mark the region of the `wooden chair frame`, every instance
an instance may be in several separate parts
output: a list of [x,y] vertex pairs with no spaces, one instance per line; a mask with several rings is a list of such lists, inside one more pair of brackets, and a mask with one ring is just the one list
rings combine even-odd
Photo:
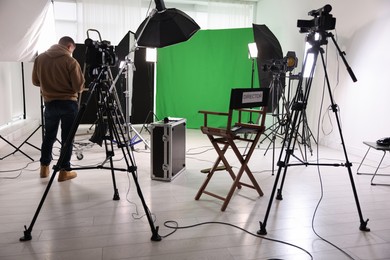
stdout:
[[[203,193],[224,201],[220,211],[225,211],[236,189],[241,189],[242,185],[256,190],[259,196],[264,196],[260,187],[248,166],[248,163],[261,136],[265,130],[265,122],[267,110],[266,108],[269,92],[269,88],[262,88],[260,89],[233,89],[232,91],[229,112],[198,111],[204,116],[204,124],[201,128],[202,133],[206,134],[217,153],[218,157],[213,166],[209,169],[205,180],[195,196],[195,200],[199,200]],[[226,170],[229,174],[233,181],[227,196],[223,197],[215,193],[205,190],[216,171],[221,170],[221,168]],[[236,175],[233,171],[231,166],[225,156],[225,154],[230,147],[242,165]],[[227,125],[223,128],[209,126],[209,116],[220,116],[227,117]],[[261,102],[249,103],[241,103],[243,93],[259,93],[260,91],[262,94]],[[240,152],[235,142],[237,140],[248,142],[249,148],[245,156]],[[256,123],[243,123],[243,114],[250,113],[258,115],[258,119]],[[245,171],[251,183],[245,183],[240,181]],[[237,122],[233,123],[233,114],[238,114]],[[251,107],[258,107],[258,109],[251,109]],[[222,162],[224,167],[218,166]]]

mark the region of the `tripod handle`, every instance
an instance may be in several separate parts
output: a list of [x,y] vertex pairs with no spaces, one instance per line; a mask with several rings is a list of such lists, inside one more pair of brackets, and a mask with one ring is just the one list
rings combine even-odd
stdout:
[[353,81],[354,82],[358,81],[357,80],[356,75],[355,77],[354,73],[348,63],[345,57],[345,52],[341,51],[341,50],[338,45],[335,39],[333,34],[329,32],[327,36],[331,37],[332,40],[336,48],[337,49],[339,54],[343,61],[349,74]]
[[357,79],[354,73],[351,68],[352,67],[347,67],[347,70],[350,75],[350,76],[352,79],[354,83],[355,81],[356,83]]

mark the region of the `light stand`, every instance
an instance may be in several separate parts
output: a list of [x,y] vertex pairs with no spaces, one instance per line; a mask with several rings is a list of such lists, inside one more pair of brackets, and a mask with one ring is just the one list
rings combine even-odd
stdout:
[[[155,0],[156,8],[152,10],[146,19],[141,24],[138,28],[135,34],[135,45],[131,48],[130,52],[126,57],[126,65],[130,64],[133,70],[136,68],[131,58],[137,48],[142,47],[160,48],[186,41],[192,37],[200,28],[193,19],[181,11],[174,8],[166,8],[163,0]],[[149,146],[146,141],[142,139],[141,135],[130,125],[131,129],[136,133],[136,137],[140,138],[149,148]],[[123,72],[124,66],[118,74],[119,75]]]
[[[283,59],[278,60],[274,60],[269,64],[265,64],[262,71],[269,71],[272,75],[272,79],[269,86],[271,93],[275,98],[271,98],[272,116],[273,123],[265,131],[269,131],[261,141],[261,143],[268,138],[270,142],[264,154],[265,156],[271,146],[272,145],[273,154],[272,165],[272,174],[274,174],[275,144],[277,137],[282,138],[286,131],[287,123],[290,119],[291,115],[290,111],[291,103],[290,97],[291,85],[292,80],[300,79],[300,75],[293,75],[292,72],[297,66],[298,60],[294,51],[289,51]],[[302,126],[303,131],[299,136],[304,140],[307,129],[311,129],[307,126],[307,122],[305,119]],[[305,146],[304,150],[306,151],[306,145],[311,149],[310,143],[307,141],[302,141],[301,144]],[[285,79],[288,71],[289,72],[288,79],[288,86],[286,92]],[[306,153],[303,154],[301,146],[299,146],[303,157],[306,159]],[[299,132],[299,129],[294,130]]]
[[41,124],[18,146],[17,147],[2,136],[0,134],[0,139],[1,139],[11,146],[15,149],[14,151],[0,158],[0,160],[2,160],[16,153],[16,152],[20,152],[32,161],[34,161],[34,159],[24,152],[21,148],[24,144],[27,144],[34,148],[38,150],[41,150],[38,147],[30,143],[29,140],[42,126]]
[[280,71],[273,73],[273,77],[269,87],[271,93],[277,96],[281,98],[282,102],[282,111],[280,111],[279,104],[275,105],[272,97],[272,107],[276,107],[276,113],[272,112],[272,121],[273,119],[272,125],[267,128],[266,131],[269,130],[271,131],[267,134],[266,134],[264,138],[260,143],[262,143],[265,139],[269,139],[270,141],[264,153],[265,156],[272,144],[272,175],[274,175],[275,147],[275,143],[277,136],[283,135],[285,132],[286,122],[284,121],[288,120],[289,114],[288,102],[285,97],[284,91],[284,87],[280,79],[281,75]]
[[[15,149],[14,151],[5,156],[0,158],[0,160],[2,160],[16,153],[16,152],[20,152],[32,161],[34,161],[35,160],[23,151],[22,152],[21,147],[25,144],[26,144],[40,151],[41,149],[34,145],[29,142],[30,138],[42,127],[42,141],[44,137],[44,120],[43,113],[44,107],[43,103],[42,96],[40,96],[40,102],[41,108],[40,106],[41,118],[41,122],[35,130],[17,147],[13,144],[0,135],[0,138]],[[22,73],[23,96],[24,108],[25,106],[25,98],[24,69],[23,62],[21,65]]]
[[[130,114],[129,114],[131,99],[132,96],[130,90],[128,82],[130,77],[132,82],[133,71],[134,73],[135,67],[134,62],[132,57],[134,56],[135,48],[132,48],[129,53],[126,57],[123,65],[117,75],[112,84],[111,89],[115,89],[116,82],[117,82],[119,78],[122,73],[127,73],[126,80],[127,81],[126,85],[126,89],[125,93],[126,97],[126,111],[125,115],[126,125],[128,128],[128,133],[132,132],[136,134],[130,138],[129,143],[130,147],[135,147],[133,146],[141,142],[143,142],[144,143],[146,148],[150,149],[150,145],[133,126],[130,121]],[[131,75],[129,75],[129,71],[131,72]],[[128,67],[131,67],[131,69],[128,69]]]
[[[248,46],[248,56],[251,60],[251,89],[253,89],[254,85],[254,81],[255,63],[255,59],[257,58],[258,54],[258,50],[256,44],[257,43],[249,43]],[[249,123],[253,124],[252,117],[252,113],[249,114],[250,118]]]
[[[278,163],[278,169],[266,213],[264,219],[260,224],[260,230],[256,233],[263,235],[267,235],[266,227],[273,200],[277,191],[276,199],[283,200],[282,191],[285,178],[289,167],[294,166],[327,166],[338,167],[342,166],[346,167],[349,177],[355,200],[360,221],[359,229],[362,231],[371,231],[367,226],[368,220],[364,220],[361,209],[355,185],[351,168],[351,163],[348,158],[341,127],[339,117],[337,113],[338,107],[334,102],[325,63],[324,54],[324,49],[320,46],[328,43],[327,38],[330,37],[337,48],[343,60],[352,79],[356,82],[356,78],[347,63],[344,57],[345,53],[341,52],[336,42],[332,33],[326,31],[334,29],[335,23],[335,19],[329,13],[332,7],[328,5],[320,10],[315,10],[318,12],[313,20],[316,25],[315,32],[320,34],[319,40],[314,40],[314,32],[308,33],[307,41],[313,41],[312,47],[310,52],[314,58],[314,64],[311,69],[309,78],[306,81],[305,87],[303,87],[303,77],[300,78],[295,99],[292,108],[291,120],[289,121]],[[330,99],[332,110],[334,113],[337,123],[340,137],[345,159],[345,163],[310,163],[306,161],[294,164],[290,163],[290,159],[293,155],[298,133],[293,129],[298,129],[300,125],[307,106],[309,96],[316,64],[319,53],[321,59],[325,74],[326,83]],[[307,53],[302,68],[303,73],[305,69],[308,55]],[[283,171],[282,181],[278,190],[277,189],[279,179]]]

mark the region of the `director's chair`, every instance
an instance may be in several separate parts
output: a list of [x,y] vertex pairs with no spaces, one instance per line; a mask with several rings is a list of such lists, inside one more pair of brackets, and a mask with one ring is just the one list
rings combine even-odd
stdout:
[[[231,90],[230,103],[228,112],[199,111],[204,117],[204,123],[201,127],[202,133],[206,134],[216,151],[218,156],[212,168],[201,171],[207,173],[206,179],[195,196],[195,200],[199,200],[203,193],[224,201],[220,211],[224,212],[236,189],[241,189],[242,185],[256,190],[260,197],[264,195],[260,187],[248,166],[250,158],[261,136],[265,130],[266,107],[268,103],[269,88],[241,88]],[[226,197],[221,196],[206,190],[206,188],[216,171],[226,170],[232,179],[233,183]],[[233,151],[241,165],[236,175],[233,171],[231,166],[225,156],[229,146]],[[227,121],[226,127],[213,127],[209,126],[209,119],[213,116],[220,117],[218,116],[226,117]],[[241,153],[236,144],[238,140],[248,143],[245,155]],[[243,122],[245,115],[258,115],[257,123],[249,122],[250,123]],[[245,171],[251,183],[245,183],[240,180]],[[221,161],[223,165],[220,165]]]

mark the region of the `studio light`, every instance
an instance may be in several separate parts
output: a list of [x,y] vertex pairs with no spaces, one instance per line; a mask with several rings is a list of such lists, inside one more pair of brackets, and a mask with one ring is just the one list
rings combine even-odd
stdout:
[[146,48],[146,55],[145,60],[148,62],[156,63],[157,61],[157,49],[155,48]]
[[286,64],[286,71],[290,71],[294,70],[297,66],[298,64],[298,60],[294,51],[288,51],[286,56],[284,57]]
[[[304,62],[305,66],[303,74],[303,77],[306,78],[312,77],[311,72],[313,71],[314,73],[313,67],[315,63],[314,56],[314,54],[312,50],[313,44],[312,46],[311,41],[307,40],[305,46],[305,50],[304,55],[305,59]],[[317,33],[315,33],[314,37],[314,41],[316,41],[320,40],[320,35]]]
[[138,46],[160,48],[186,41],[192,37],[200,28],[198,24],[193,19],[183,12],[174,8],[166,8],[163,0],[155,0],[156,9],[153,9],[149,16],[141,23],[135,34]]
[[258,51],[257,46],[255,42],[251,43],[249,43],[248,46],[248,56],[249,54],[248,58],[253,59],[257,58],[258,54]]
[[121,60],[119,64],[119,69],[121,69],[126,65],[126,61]]
[[[251,89],[253,89],[254,85],[254,81],[255,63],[255,59],[257,59],[258,55],[258,51],[257,47],[256,42],[252,42],[254,43],[248,43],[248,58],[251,59],[252,64],[251,67]],[[252,120],[252,113],[250,113],[250,118],[249,123],[254,123]]]

